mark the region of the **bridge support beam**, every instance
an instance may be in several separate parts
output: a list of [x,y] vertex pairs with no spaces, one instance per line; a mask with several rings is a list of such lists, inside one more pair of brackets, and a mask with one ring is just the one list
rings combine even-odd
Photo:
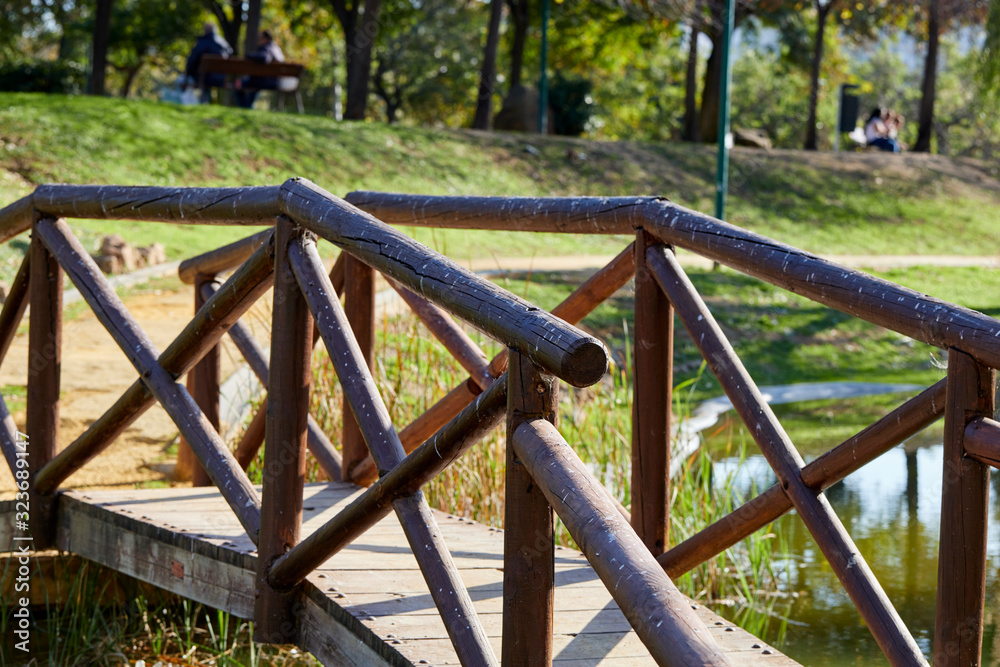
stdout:
[[301,529],[310,382],[313,320],[288,261],[288,246],[305,233],[284,217],[279,217],[276,225],[275,266],[272,331],[264,460],[262,504],[255,610],[255,640],[270,643],[293,643],[297,640],[296,591],[279,591],[270,584],[268,575],[273,562],[298,543]]
[[[33,484],[37,473],[56,456],[59,427],[62,310],[64,273],[57,260],[42,242],[38,234],[33,233],[29,251],[31,255],[30,270],[29,358],[28,365],[26,424],[28,439],[28,466]],[[51,549],[55,539],[55,509],[53,496],[36,493],[33,488],[31,495],[28,528],[34,550]]]
[[552,509],[539,487],[515,452],[513,435],[518,426],[527,421],[540,418],[555,423],[557,419],[558,397],[558,381],[554,376],[543,374],[528,357],[512,349],[509,354],[508,375],[508,401],[505,496],[502,646],[502,665],[551,665],[553,656],[552,640],[554,601],[554,517]]
[[995,371],[962,352],[951,348],[949,352],[946,398],[938,582],[933,652],[933,667],[980,665],[985,598],[986,547],[990,466],[966,456],[964,441],[968,423],[980,417],[992,417],[994,409]]

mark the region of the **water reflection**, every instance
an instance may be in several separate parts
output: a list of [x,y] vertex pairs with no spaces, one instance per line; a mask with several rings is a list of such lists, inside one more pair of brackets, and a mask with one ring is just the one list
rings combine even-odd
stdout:
[[[942,444],[930,446],[902,446],[894,449],[827,491],[830,501],[925,655],[930,655],[934,618],[942,475]],[[792,558],[780,564],[784,576],[783,589],[800,594],[791,604],[789,615],[796,623],[789,625],[782,650],[802,664],[825,666],[888,664],[879,648],[801,521],[793,514],[781,518],[781,530],[787,537]],[[987,598],[983,653],[983,665],[1000,664],[1000,646],[995,609],[1000,601],[1000,503],[1000,474],[991,477],[990,517],[987,548]],[[738,458],[723,458],[715,464],[716,479],[720,485],[730,476],[737,491],[747,497],[753,484],[762,490],[776,481],[762,455],[748,455],[741,466]]]

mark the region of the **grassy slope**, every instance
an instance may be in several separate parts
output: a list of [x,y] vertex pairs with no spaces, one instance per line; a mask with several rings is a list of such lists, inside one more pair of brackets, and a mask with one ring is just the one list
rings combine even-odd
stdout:
[[[233,185],[278,183],[292,176],[305,176],[336,194],[362,189],[444,194],[541,195],[616,195],[661,194],[697,210],[712,211],[715,157],[713,147],[676,144],[604,143],[523,135],[390,127],[373,123],[338,123],[326,118],[236,110],[220,107],[186,107],[116,99],[0,94],[0,204],[5,204],[43,182],[179,185]],[[975,254],[993,251],[1000,237],[992,212],[1000,201],[1000,184],[985,165],[920,155],[846,154],[839,155],[737,150],[733,154],[728,215],[731,222],[820,253],[938,253]],[[501,234],[488,237],[464,232],[420,232],[418,238],[459,259],[477,256],[616,252],[624,239]],[[145,229],[119,222],[90,225],[93,237],[109,229],[122,229],[140,243],[154,236],[167,242],[170,256],[181,257],[239,236],[240,230]]]

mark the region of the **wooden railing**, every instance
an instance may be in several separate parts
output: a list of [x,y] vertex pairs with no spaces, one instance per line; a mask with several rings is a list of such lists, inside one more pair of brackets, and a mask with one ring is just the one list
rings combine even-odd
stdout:
[[[599,234],[634,234],[636,294],[632,504],[632,525],[670,577],[679,576],[795,508],[892,665],[923,665],[927,662],[822,491],[943,416],[945,449],[937,604],[933,665],[979,665],[983,632],[988,467],[1000,467],[1000,423],[993,421],[995,370],[1000,364],[1000,322],[980,313],[940,301],[670,203],[663,198],[535,198],[435,197],[354,191],[345,199],[389,223],[432,227]],[[948,376],[806,466],[674,256],[674,247],[688,250],[826,305],[948,351]],[[694,536],[666,550],[669,516],[665,482],[669,459],[671,361],[674,311],[689,332],[776,474],[778,484]],[[524,429],[516,428],[514,450]]]
[[[68,476],[110,445],[114,438],[156,401],[169,413],[205,475],[219,490],[258,549],[255,638],[271,643],[296,639],[296,586],[309,572],[394,509],[461,661],[467,665],[498,664],[420,488],[506,418],[508,427],[503,656],[506,665],[551,663],[554,577],[553,507],[560,515],[652,654],[662,664],[728,665],[699,620],[611,498],[554,429],[559,379],[580,388],[600,381],[609,366],[606,346],[557,317],[577,320],[626,281],[633,270],[630,250],[572,295],[554,315],[537,308],[416,243],[378,220],[306,181],[293,180],[274,188],[198,189],[41,186],[32,195],[0,211],[0,240],[32,228],[31,246],[0,314],[0,350],[7,350],[30,298],[27,430],[31,435],[30,502],[36,547],[52,544],[58,489]],[[142,220],[204,224],[272,224],[275,228],[183,264],[181,276],[196,285],[196,316],[162,353],[149,340],[69,228],[64,217]],[[386,276],[470,372],[470,380],[397,435],[372,378],[374,270]],[[63,275],[68,275],[141,376],[120,399],[64,450],[57,453]],[[210,403],[217,402],[217,367],[212,351],[227,331],[268,389],[268,403],[252,421],[265,438],[262,493],[251,484],[243,468],[259,446],[259,436],[245,436],[234,457],[219,436]],[[330,477],[379,479],[341,513],[304,540],[300,540],[305,456],[307,443]],[[345,417],[339,454],[308,416],[309,361],[316,334],[324,341],[344,389]],[[270,363],[239,319],[273,285]],[[507,351],[490,362],[449,317],[456,316],[503,344]],[[16,430],[0,396],[0,446],[14,471]],[[329,276],[324,269],[314,242],[318,234],[345,251]],[[200,366],[189,392],[177,379]],[[236,270],[220,285],[216,276],[232,267]],[[620,569],[632,573],[623,583]]]
[[[0,353],[8,348],[30,292],[32,374],[28,395],[28,428],[32,435],[32,507],[43,521],[57,487],[158,399],[167,408],[209,479],[218,486],[259,548],[258,633],[269,642],[289,639],[291,591],[306,575],[393,510],[399,515],[463,664],[496,663],[419,490],[502,421],[508,428],[504,588],[531,598],[504,596],[503,658],[506,664],[545,664],[551,661],[552,571],[538,562],[551,563],[552,509],[561,517],[655,658],[663,664],[726,664],[670,581],[789,511],[796,508],[892,665],[927,664],[923,656],[822,491],[944,415],[945,457],[934,665],[978,665],[983,629],[987,471],[1000,463],[1000,423],[993,421],[994,370],[1000,363],[1000,321],[853,270],[656,198],[458,198],[355,192],[342,201],[305,181],[292,180],[278,188],[190,189],[41,186],[31,196],[0,211],[0,242],[34,225],[32,246],[0,314]],[[806,466],[674,256],[674,247],[689,250],[796,293],[948,351],[947,377]],[[669,547],[669,486],[674,313],[687,328],[778,477],[778,484],[685,542]],[[59,218],[63,216],[193,222],[203,224],[273,224],[276,228],[183,263],[180,274],[204,301],[183,333],[161,354],[145,339]],[[608,364],[604,346],[572,326],[634,276],[636,283],[634,405],[631,514],[593,478],[554,428],[559,378],[578,387],[598,381]],[[485,229],[633,235],[636,241],[548,314],[420,246],[383,223]],[[381,271],[470,376],[397,435],[371,379],[374,322],[373,270]],[[114,406],[62,452],[55,455],[61,265],[143,375]],[[175,381],[205,359],[227,330],[268,390],[269,403],[256,414],[234,456],[227,452],[206,415],[217,392],[216,370],[197,374],[190,394]],[[302,459],[307,443],[329,476],[371,485],[341,513],[300,542]],[[307,415],[309,352],[322,337],[344,386],[345,411],[340,453]],[[273,283],[275,290],[270,365],[238,319]],[[506,351],[489,361],[450,317],[461,318],[502,343]],[[242,471],[267,439],[261,500]],[[315,250],[314,233],[345,250],[328,276]],[[0,445],[13,466],[14,424],[0,399]],[[625,586],[611,563],[635,573]],[[234,267],[236,271],[220,286],[215,276]]]

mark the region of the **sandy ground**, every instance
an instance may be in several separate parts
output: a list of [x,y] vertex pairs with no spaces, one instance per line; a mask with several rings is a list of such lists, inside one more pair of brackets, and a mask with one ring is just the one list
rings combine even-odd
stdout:
[[[137,373],[92,312],[88,311],[64,324],[62,363],[59,448],[65,447],[116,401],[137,378]],[[176,427],[159,405],[155,405],[127,429],[112,446],[68,479],[65,487],[125,487],[152,480],[167,480],[166,473],[157,470],[171,463],[164,451],[178,433]],[[136,293],[124,299],[127,307],[159,350],[165,349],[191,318],[193,311],[193,288],[185,285],[180,291]],[[18,335],[0,369],[0,385],[24,385],[27,374],[27,333]],[[238,355],[227,339],[223,347],[222,374],[227,377],[239,362]],[[0,466],[0,499],[13,491],[13,478],[6,466]],[[20,429],[24,430],[24,413],[22,408],[13,415]]]

